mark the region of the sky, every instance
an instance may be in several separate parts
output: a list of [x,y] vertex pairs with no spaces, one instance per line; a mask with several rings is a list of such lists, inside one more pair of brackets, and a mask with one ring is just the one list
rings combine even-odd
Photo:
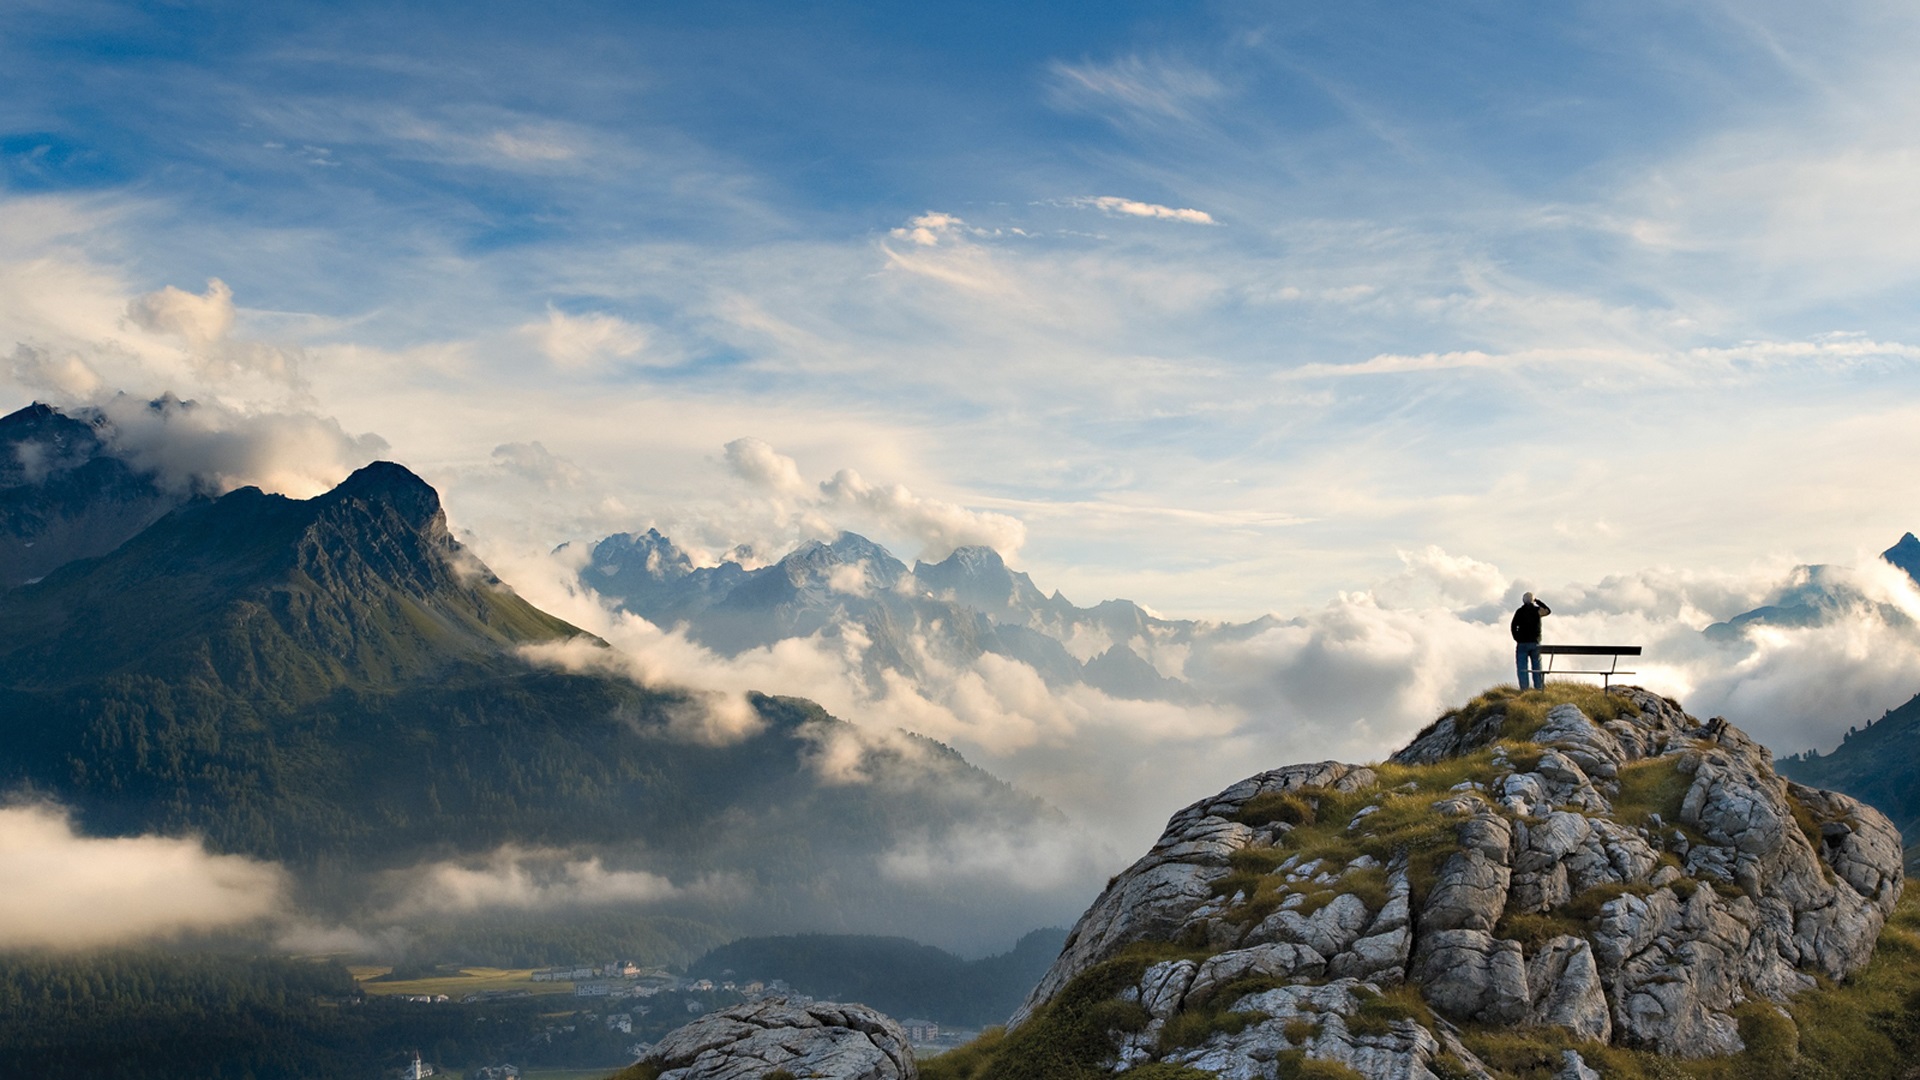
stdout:
[[[1081,604],[1124,596],[1170,616],[1241,620],[1276,612],[1409,662],[1393,732],[1505,664],[1497,625],[1466,666],[1432,619],[1534,587],[1549,597],[1615,595],[1612,611],[1696,629],[1764,600],[1806,562],[1862,568],[1919,521],[1920,375],[1920,68],[1920,10],[1909,4],[1405,3],[704,4],[0,1],[0,408],[191,397],[215,454],[191,459],[223,480],[310,496],[376,455],[403,461],[441,488],[458,534],[537,600],[536,563],[558,543],[656,526],[702,557],[774,558],[805,537],[853,527],[910,560],[981,542]],[[1798,666],[1675,675],[1676,686],[1752,707],[1787,750],[1817,744],[1920,687],[1920,640],[1875,667],[1877,622],[1802,654]],[[1819,665],[1839,655],[1862,677],[1810,734],[1786,725],[1818,702]],[[1324,686],[1294,704],[1353,718]],[[1401,623],[1351,622],[1399,604]]]
[[[0,6],[1,340],[15,355],[0,407],[108,389],[323,415],[443,484],[455,520],[484,543],[530,545],[658,523],[701,545],[788,541],[727,521],[725,444],[762,439],[821,481],[839,471],[1021,522],[1017,562],[1076,598],[1126,596],[1173,615],[1235,618],[1294,608],[1393,571],[1398,552],[1435,544],[1551,586],[1655,565],[1744,567],[1755,560],[1848,561],[1914,526],[1913,448],[1915,221],[1915,12],[1895,3],[1813,13],[1790,4],[1342,5],[974,5],[966,16],[887,5],[40,4]],[[195,364],[178,332],[129,344],[131,301],[164,288],[206,297],[231,303],[227,334],[251,353]],[[44,369],[117,343],[77,385]]]

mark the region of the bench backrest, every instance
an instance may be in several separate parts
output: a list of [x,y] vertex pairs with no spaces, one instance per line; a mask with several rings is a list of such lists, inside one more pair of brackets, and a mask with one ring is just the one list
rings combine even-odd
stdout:
[[1596,655],[1637,656],[1642,654],[1642,646],[1571,645],[1550,644],[1540,646],[1539,651],[1544,655]]

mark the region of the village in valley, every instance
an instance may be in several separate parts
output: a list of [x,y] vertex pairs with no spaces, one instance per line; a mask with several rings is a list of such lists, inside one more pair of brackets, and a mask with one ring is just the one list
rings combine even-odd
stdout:
[[[796,991],[783,980],[690,978],[661,967],[643,966],[626,960],[536,969],[503,969],[480,967],[448,969],[420,978],[394,980],[392,968],[359,966],[351,968],[365,995],[427,1007],[453,1008],[532,1003],[550,1007],[539,1013],[547,1022],[528,1048],[537,1052],[563,1044],[590,1041],[633,1061],[651,1049],[653,1040],[693,1018],[728,1006],[776,996],[800,1005],[811,1004],[816,998]],[[416,1054],[395,1074],[406,1080],[459,1074],[472,1080],[541,1080],[575,1075],[571,1071],[517,1066],[505,1061],[453,1072]],[[917,1053],[925,1057],[968,1042],[980,1033],[908,1017],[900,1021]]]

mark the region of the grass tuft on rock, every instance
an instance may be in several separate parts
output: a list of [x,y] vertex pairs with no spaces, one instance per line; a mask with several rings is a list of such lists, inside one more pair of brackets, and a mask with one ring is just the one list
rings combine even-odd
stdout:
[[1363,1075],[1342,1063],[1309,1058],[1303,1050],[1286,1050],[1275,1057],[1276,1077],[1280,1080],[1366,1080]]
[[1410,1020],[1430,1028],[1434,1026],[1433,1014],[1420,994],[1418,988],[1408,984],[1402,984],[1381,992],[1374,992],[1364,985],[1356,991],[1360,1006],[1346,1024],[1354,1035],[1384,1035],[1389,1033],[1396,1021]]
[[1662,830],[1670,830],[1678,824],[1683,800],[1694,778],[1680,769],[1681,755],[1672,754],[1625,763],[1618,771],[1618,792],[1612,799],[1614,819],[1630,827],[1653,827],[1652,815],[1659,815]]
[[1443,714],[1439,720],[1453,719],[1457,730],[1468,730],[1488,721],[1497,714],[1500,720],[1498,737],[1504,740],[1519,741],[1528,739],[1544,724],[1547,712],[1559,704],[1573,704],[1597,724],[1640,714],[1638,709],[1625,694],[1582,682],[1557,681],[1548,683],[1543,689],[1522,691],[1513,686],[1496,686],[1480,694],[1464,705]]
[[1193,952],[1165,943],[1140,942],[1118,955],[1079,974],[1017,1030],[997,1034],[989,1044],[983,1039],[927,1060],[919,1069],[924,1080],[1085,1080],[1106,1075],[1101,1067],[1115,1056],[1112,1031],[1139,1031],[1147,1022],[1146,1012],[1137,1003],[1119,1001],[1118,994],[1136,983],[1149,965],[1162,960],[1196,956]]

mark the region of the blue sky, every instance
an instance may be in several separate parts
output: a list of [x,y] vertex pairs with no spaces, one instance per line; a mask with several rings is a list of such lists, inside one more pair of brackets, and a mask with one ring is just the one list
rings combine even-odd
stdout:
[[[1644,642],[1642,683],[1741,724],[1783,751],[1822,746],[1920,689],[1920,591],[1874,556],[1920,523],[1920,55],[1920,9],[1904,3],[1020,4],[169,3],[0,0],[0,411],[38,400],[108,408],[141,463],[307,496],[377,455],[404,461],[441,489],[457,533],[527,596],[628,650],[645,676],[711,689],[803,693],[874,729],[930,732],[1137,851],[1171,810],[1264,762],[1377,758],[1447,706],[1512,673],[1500,618],[1525,588],[1547,596],[1561,640]],[[725,661],[666,629],[621,621],[573,588],[555,544],[653,525],[706,559],[745,544],[758,559],[852,527],[911,559],[983,542],[1080,604],[1126,596],[1174,616],[1281,619],[1243,642],[1227,703],[1187,708],[1047,692],[1033,672],[1002,662],[877,692],[834,641],[791,642]],[[1698,631],[1793,588],[1798,563],[1843,563],[1829,620],[1715,643]],[[162,421],[128,405],[168,392],[201,404]]]
[[[1240,616],[1316,603],[1399,570],[1399,553],[1434,544],[1547,586],[1655,566],[1744,569],[1758,560],[1856,560],[1920,521],[1904,452],[1913,450],[1915,277],[1914,16],[1895,3],[1813,13],[1785,4],[975,4],[961,11],[903,5],[15,3],[0,8],[1,255],[28,284],[0,308],[0,346],[37,350],[0,383],[0,402],[172,389],[252,414],[308,413],[370,435],[445,487],[456,519],[487,551],[655,523],[713,551],[744,540],[771,551],[804,532],[726,470],[725,444],[762,438],[817,482],[842,469],[976,514],[1039,578],[1084,599],[1123,594],[1179,614]],[[206,297],[210,278],[231,289],[234,317],[217,342],[127,320],[128,302],[167,287]],[[932,541],[909,520],[849,513],[826,523],[872,530],[910,556]],[[98,378],[57,379],[44,359],[71,356]]]

